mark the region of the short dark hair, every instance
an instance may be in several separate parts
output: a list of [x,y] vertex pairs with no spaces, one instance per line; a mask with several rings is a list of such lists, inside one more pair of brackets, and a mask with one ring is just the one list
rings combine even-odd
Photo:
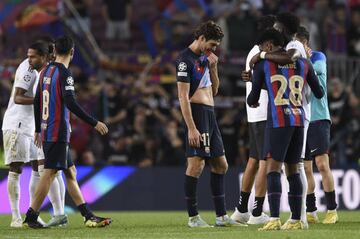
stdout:
[[278,31],[274,29],[269,29],[265,31],[264,31],[260,36],[257,41],[258,46],[259,45],[267,41],[272,41],[272,43],[276,46],[283,46],[284,44],[284,39],[281,33]]
[[221,41],[224,36],[224,34],[222,30],[219,25],[218,25],[212,21],[208,21],[203,23],[198,27],[197,27],[193,34],[195,39],[197,39],[202,35],[204,36],[206,40],[212,40]]
[[74,48],[74,42],[71,37],[67,36],[63,36],[55,40],[55,46],[56,54],[61,55],[65,55],[69,54],[72,48]]
[[298,29],[300,26],[300,21],[298,17],[292,13],[288,12],[284,12],[279,14],[275,17],[277,17],[277,21],[281,23],[285,27],[287,32],[292,35],[296,33],[297,33]]
[[52,54],[53,53],[55,49],[54,50],[55,39],[50,36],[44,35],[46,36],[42,36],[37,39],[37,41],[44,42],[48,45],[48,54]]
[[276,16],[274,15],[267,15],[260,17],[257,21],[257,30],[258,30],[260,34],[266,30],[270,28],[273,28],[274,25],[276,20]]
[[38,41],[33,43],[27,48],[36,50],[38,55],[43,56],[47,55],[48,53],[48,45],[44,42],[40,42]]
[[310,35],[306,28],[304,26],[300,26],[297,33],[296,34],[297,37],[301,39],[306,39],[309,43],[310,38]]

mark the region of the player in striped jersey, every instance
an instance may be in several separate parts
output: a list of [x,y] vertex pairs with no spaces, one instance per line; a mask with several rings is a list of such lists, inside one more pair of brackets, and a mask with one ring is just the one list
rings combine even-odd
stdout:
[[[291,64],[281,65],[265,60],[258,62],[254,68],[252,90],[247,99],[248,106],[257,107],[261,89],[263,88],[267,90],[269,99],[268,108],[267,127],[265,137],[264,155],[267,159],[267,187],[271,216],[270,220],[261,230],[277,230],[281,229],[281,225],[279,214],[281,191],[281,167],[284,161],[287,169],[287,176],[289,184],[289,203],[292,213],[292,218],[287,227],[282,229],[290,230],[299,229],[303,229],[303,224],[300,220],[301,215],[302,195],[303,190],[301,180],[298,171],[298,165],[301,155],[304,133],[304,126],[305,114],[302,106],[304,85],[307,82],[316,97],[320,98],[324,95],[310,63],[305,58],[300,58]],[[272,29],[265,32],[259,40],[260,50],[268,52],[275,51],[283,51],[281,48],[282,39],[281,34],[277,31]]]
[[58,170],[63,170],[66,177],[68,192],[84,218],[86,227],[101,227],[109,225],[112,219],[98,217],[93,214],[84,200],[76,179],[76,169],[71,160],[69,154],[70,128],[70,112],[75,113],[78,117],[94,127],[97,131],[103,135],[108,132],[106,125],[87,114],[78,104],[75,99],[74,81],[69,70],[67,69],[73,57],[74,51],[74,43],[72,39],[68,37],[62,37],[57,39],[55,44],[56,56],[56,60],[48,65],[41,74],[34,102],[35,128],[35,142],[38,147],[43,146],[45,156],[44,171],[36,191],[34,200],[32,201],[31,206],[28,210],[23,225],[33,228],[41,228],[44,226],[37,222],[41,205]]
[[296,35],[297,39],[302,42],[306,50],[308,58],[310,59],[312,63],[321,85],[325,92],[325,96],[319,100],[311,94],[311,119],[308,131],[307,144],[307,152],[305,160],[305,170],[308,181],[308,188],[306,201],[307,211],[307,216],[309,223],[317,223],[319,220],[316,211],[316,201],[314,192],[315,188],[315,184],[312,166],[312,159],[314,159],[317,167],[322,177],[323,188],[325,193],[327,208],[328,211],[323,222],[325,224],[332,224],[338,222],[338,216],[336,210],[337,207],[333,176],[330,167],[329,159],[330,137],[330,131],[331,121],[326,92],[327,76],[326,61],[326,57],[321,51],[312,51],[309,46],[309,34],[305,27],[300,27]]

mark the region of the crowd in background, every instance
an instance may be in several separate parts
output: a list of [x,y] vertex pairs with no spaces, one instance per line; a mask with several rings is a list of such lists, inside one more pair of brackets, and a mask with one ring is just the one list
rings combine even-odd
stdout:
[[[102,137],[89,126],[72,115],[72,158],[77,164],[90,165],[112,164],[145,167],[156,165],[184,165],[185,161],[183,121],[178,102],[174,66],[173,62],[179,50],[186,47],[192,40],[192,29],[201,22],[208,19],[213,19],[221,25],[226,35],[217,53],[219,57],[220,90],[216,100],[216,111],[223,138],[227,158],[230,165],[245,166],[248,153],[248,134],[245,104],[245,85],[241,80],[240,73],[244,68],[245,57],[255,42],[256,36],[256,21],[260,16],[285,11],[295,12],[310,32],[312,48],[326,53],[328,59],[335,58],[343,62],[359,62],[360,52],[360,1],[353,0],[349,1],[311,0],[306,1],[266,0],[239,1],[216,0],[131,0],[71,0],[80,16],[77,20],[63,7],[59,6],[59,14],[65,18],[61,23],[67,26],[84,43],[86,39],[84,35],[88,30],[93,34],[100,47],[109,57],[106,61],[98,60],[90,70],[86,70],[80,65],[74,64],[70,67],[76,83],[77,100],[86,110],[109,126],[109,135]],[[354,167],[360,163],[360,73],[355,71],[348,80],[342,75],[332,74],[328,68],[328,96],[332,122],[331,135],[331,166]],[[6,109],[17,64],[11,64],[9,60],[26,58],[26,45],[14,45],[4,33],[0,31],[0,55],[4,56],[0,63],[0,109],[1,119]],[[78,42],[77,49],[82,46]]]

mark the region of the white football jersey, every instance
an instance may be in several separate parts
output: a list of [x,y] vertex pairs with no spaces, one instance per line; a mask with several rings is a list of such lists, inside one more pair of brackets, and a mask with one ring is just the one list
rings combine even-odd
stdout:
[[[247,114],[248,122],[253,122],[266,121],[267,119],[268,98],[268,94],[266,90],[262,89],[260,95],[259,101],[259,106],[256,108],[252,108],[246,103]],[[259,46],[255,45],[250,51],[246,59],[246,71],[250,70],[250,60],[251,60],[253,56],[260,52]],[[252,83],[250,82],[246,82],[246,99],[250,93],[252,89]]]
[[37,86],[39,78],[39,73],[35,70],[30,67],[28,59],[25,59],[18,67],[15,74],[15,78],[12,90],[7,109],[4,115],[3,121],[2,130],[14,130],[32,137],[35,131],[35,127],[34,112],[33,105],[25,105],[15,104],[14,99],[15,89],[16,87],[21,88],[27,91],[24,95],[31,97],[35,97],[36,91]]
[[[310,121],[311,115],[311,109],[310,100],[311,90],[307,83],[305,86],[304,84],[304,89],[302,94],[303,100],[303,106],[305,114],[305,120]],[[302,43],[300,41],[296,40],[293,40],[289,42],[286,47],[286,50],[293,49],[294,49],[298,50],[303,58],[307,58],[306,52],[304,47]]]

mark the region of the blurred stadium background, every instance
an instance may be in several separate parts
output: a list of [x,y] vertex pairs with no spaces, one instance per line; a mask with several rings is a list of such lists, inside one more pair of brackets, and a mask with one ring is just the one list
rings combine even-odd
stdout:
[[[76,41],[76,53],[71,69],[75,79],[78,99],[87,111],[108,124],[111,133],[105,137],[99,136],[86,124],[72,116],[72,158],[79,167],[78,177],[86,199],[95,210],[181,210],[186,207],[183,200],[184,148],[184,135],[182,118],[177,99],[174,60],[178,52],[192,41],[192,29],[202,21],[212,18],[224,28],[225,37],[217,53],[220,58],[219,73],[221,82],[219,94],[216,98],[216,110],[230,168],[227,178],[227,204],[231,210],[237,203],[239,192],[239,180],[247,160],[248,144],[248,135],[245,104],[245,84],[241,81],[240,74],[244,67],[246,55],[253,45],[256,36],[255,23],[260,16],[285,11],[295,12],[311,33],[311,48],[325,52],[328,58],[328,87],[329,105],[332,119],[331,138],[331,165],[334,170],[336,190],[341,209],[360,210],[360,37],[360,0],[251,0],[47,0],[1,0],[0,6],[0,120],[6,110],[16,68],[26,56],[27,47],[35,37],[45,35],[58,36],[69,33]],[[208,176],[206,172],[200,181],[199,202],[200,209],[213,209],[208,184]],[[6,181],[7,171],[5,167],[0,172],[0,189],[1,195],[0,214],[10,212],[6,191]],[[27,183],[30,172],[29,168],[23,171],[22,180],[21,208],[23,212],[28,206]],[[324,211],[324,195],[321,189],[321,177],[316,173],[318,208]],[[74,206],[67,200],[70,211]],[[47,200],[43,208],[50,208]],[[283,211],[288,210],[283,203]],[[3,148],[0,153],[3,158]]]

